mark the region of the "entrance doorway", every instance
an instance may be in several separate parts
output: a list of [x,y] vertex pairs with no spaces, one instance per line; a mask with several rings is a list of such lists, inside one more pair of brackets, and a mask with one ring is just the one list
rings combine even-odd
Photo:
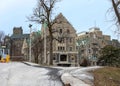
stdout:
[[64,55],[60,55],[60,61],[67,61],[67,55],[63,54]]

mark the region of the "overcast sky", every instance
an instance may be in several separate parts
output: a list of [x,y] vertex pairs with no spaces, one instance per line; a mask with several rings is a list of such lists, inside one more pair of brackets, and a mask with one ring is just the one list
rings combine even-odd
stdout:
[[[110,22],[110,16],[108,19],[108,15],[106,16],[108,10],[108,9],[112,7],[110,1],[111,0],[61,0],[63,1],[59,2],[55,8],[55,15],[59,14],[61,12],[73,26],[76,29],[77,33],[80,32],[84,31],[88,31],[89,29],[90,28],[95,26],[99,27],[102,32],[103,30],[103,34],[110,35],[113,37],[111,38],[116,38],[116,37],[113,31],[114,27],[112,26],[113,22]],[[0,32],[1,30],[5,32],[5,34],[9,34],[11,35],[13,31],[13,27],[18,27],[22,26],[24,33],[29,33],[29,30],[28,25],[32,22],[27,22],[26,16],[27,16],[31,15],[34,7],[35,7],[37,3],[36,1],[38,0],[0,0]],[[35,25],[33,25],[33,28],[41,29],[40,28]]]

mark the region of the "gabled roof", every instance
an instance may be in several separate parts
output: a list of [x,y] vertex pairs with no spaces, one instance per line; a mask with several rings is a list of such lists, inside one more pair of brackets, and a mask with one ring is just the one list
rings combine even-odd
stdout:
[[64,22],[65,23],[69,23],[70,24],[66,18],[64,17],[62,13],[61,13],[59,14],[57,15],[59,16],[56,16],[55,20],[59,20],[58,24],[59,23]]
[[75,33],[76,31],[69,21],[66,19],[66,16],[65,18],[61,12],[59,15],[58,13],[58,17],[57,15],[54,20],[57,21],[58,24],[63,23],[69,24],[69,26],[70,26],[74,29]]
[[[53,27],[56,26],[58,25],[56,24],[61,24],[63,27],[66,23],[67,26],[71,27],[74,32],[76,32],[76,30],[74,28],[66,18],[67,17],[64,17],[62,13],[59,13],[55,18],[53,21],[55,21],[55,25],[54,23]],[[44,29],[44,25],[42,25],[41,31],[42,33]]]

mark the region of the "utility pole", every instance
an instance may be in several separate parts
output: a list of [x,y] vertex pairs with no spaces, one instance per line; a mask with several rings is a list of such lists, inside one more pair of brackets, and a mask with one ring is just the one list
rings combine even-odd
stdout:
[[46,54],[46,31],[47,25],[45,21],[44,22],[44,62],[46,65],[46,59],[47,61]]
[[32,27],[31,29],[32,25],[30,24],[29,23],[30,33],[30,37],[29,50],[29,62],[33,61],[32,60],[31,55],[31,37]]

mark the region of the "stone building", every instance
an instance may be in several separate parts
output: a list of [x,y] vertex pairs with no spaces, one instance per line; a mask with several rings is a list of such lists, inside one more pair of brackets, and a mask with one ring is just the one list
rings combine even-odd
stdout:
[[120,48],[120,42],[118,40],[114,39],[112,39],[111,44],[112,45],[115,47]]
[[11,52],[10,50],[11,54],[10,52],[11,56],[11,59],[14,60],[24,60],[24,58],[22,57],[24,57],[22,53],[22,48],[24,39],[29,40],[29,34],[23,34],[23,30],[22,27],[14,27],[13,29],[13,33],[10,37],[11,41]]
[[[60,65],[65,66],[74,66],[78,65],[77,62],[77,56],[78,52],[76,50],[76,30],[74,28],[62,14],[61,12],[55,19],[55,21],[56,21],[58,22],[53,25],[53,29],[54,33],[53,34],[54,38],[53,43],[53,54],[54,58],[53,63],[55,65],[62,66]],[[48,37],[49,39],[49,34],[48,29],[46,29],[47,45],[47,52],[46,54],[48,60],[49,58],[49,42]],[[44,27],[42,27],[42,33],[43,31],[42,37],[44,37]]]
[[109,35],[104,35],[100,29],[96,27],[92,27],[94,28],[90,28],[88,32],[83,32],[79,33],[76,39],[78,44],[77,48],[79,52],[78,57],[79,55],[79,61],[81,64],[81,61],[85,58],[90,62],[89,65],[96,65],[97,60],[100,54],[99,55],[99,50],[105,46],[108,45],[112,44],[111,43],[111,39]]

